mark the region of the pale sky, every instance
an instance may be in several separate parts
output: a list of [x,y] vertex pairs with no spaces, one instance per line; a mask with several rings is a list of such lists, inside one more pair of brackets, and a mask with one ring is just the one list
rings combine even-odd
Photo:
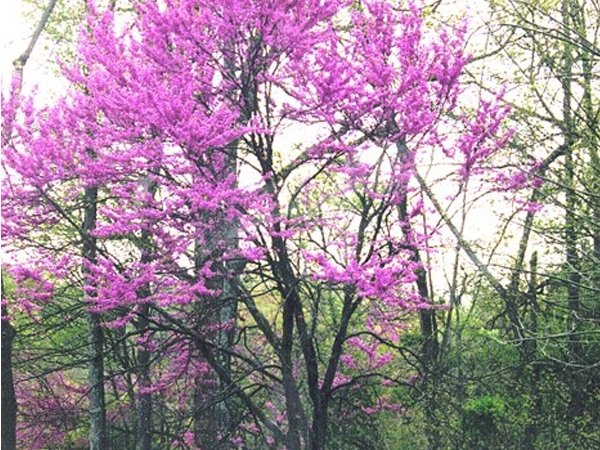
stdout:
[[0,45],[1,57],[0,65],[3,84],[12,71],[12,61],[16,58],[25,50],[28,43],[28,37],[31,33],[30,28],[22,14],[24,6],[22,0],[3,0],[0,4]]
[[[41,16],[40,10],[35,17],[27,18],[24,14],[31,8],[22,0],[0,0],[0,75],[2,82],[2,91],[5,95],[9,87],[13,69],[12,62],[26,50],[38,20]],[[61,84],[57,77],[48,71],[49,67],[45,62],[54,56],[48,54],[46,42],[42,33],[24,70],[24,82],[23,91],[28,92],[35,84],[41,87],[36,100],[45,101],[51,97],[51,93],[60,88]]]

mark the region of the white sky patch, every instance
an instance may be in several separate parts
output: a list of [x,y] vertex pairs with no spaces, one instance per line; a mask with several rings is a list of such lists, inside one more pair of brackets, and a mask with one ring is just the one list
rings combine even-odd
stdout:
[[[0,78],[2,82],[2,92],[4,96],[9,93],[13,71],[13,61],[25,52],[42,13],[41,9],[31,14],[32,7],[21,0],[1,0],[0,5]],[[55,63],[57,56],[56,49],[58,45],[52,42],[42,33],[25,67],[22,92],[26,95],[31,94],[33,89],[36,88],[35,103],[40,106],[50,103],[57,95],[65,90],[67,86],[67,82],[56,74],[57,67]]]
[[3,0],[0,5],[0,49],[1,53],[0,62],[0,66],[3,88],[3,92],[8,80],[9,83],[13,67],[12,63],[26,48],[28,43],[28,39],[31,33],[30,27],[23,15],[23,2],[19,0]]

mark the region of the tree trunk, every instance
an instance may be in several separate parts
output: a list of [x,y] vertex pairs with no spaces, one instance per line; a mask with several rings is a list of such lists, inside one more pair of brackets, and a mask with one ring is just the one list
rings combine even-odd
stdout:
[[[144,342],[137,347],[137,381],[138,385],[136,403],[136,450],[151,450],[152,434],[152,394],[146,391],[151,385],[150,367],[151,359],[151,354]],[[139,336],[145,336],[149,329],[150,305],[146,300],[151,294],[151,286],[146,282],[137,293],[137,298],[142,301],[138,308],[135,324],[136,330]],[[149,230],[144,228],[141,232],[141,241],[139,246],[141,254],[141,264],[149,264],[153,259],[153,243],[152,236]],[[142,182],[142,186],[153,198],[157,187],[155,183],[147,178]]]
[[288,419],[287,446],[290,450],[301,450],[300,437],[302,425],[302,406],[293,373],[292,351],[293,345],[293,326],[294,322],[293,311],[294,307],[291,300],[287,298],[284,304],[283,313],[283,331],[281,352],[282,374],[286,411]]
[[530,311],[529,318],[528,335],[528,339],[524,341],[524,350],[530,373],[530,393],[533,406],[530,422],[525,429],[525,433],[523,446],[525,450],[535,450],[539,431],[539,422],[542,417],[542,397],[540,392],[541,374],[541,368],[537,361],[537,344],[538,322],[537,315],[538,311],[537,292],[538,287],[537,276],[537,252],[534,252],[531,258],[530,267],[530,277],[528,298]]
[[[435,382],[436,374],[436,364],[439,352],[439,344],[437,338],[437,327],[435,313],[432,309],[419,310],[420,328],[423,341],[421,348],[421,361],[424,377],[422,387],[426,399],[425,412],[427,416],[427,431],[428,449],[434,450],[440,448],[441,442],[436,414],[437,406]],[[416,279],[417,291],[424,302],[432,303],[427,281],[427,275],[418,249],[414,242],[414,234],[408,213],[408,179],[404,184],[398,187],[401,191],[402,199],[398,206],[398,216],[405,240],[405,245],[411,252],[411,259],[421,266],[416,272]],[[396,144],[398,155],[405,170],[412,170],[413,166],[410,153],[405,142],[402,138]]]
[[[413,231],[408,214],[408,201],[407,197],[408,189],[408,179],[405,184],[399,187],[402,193],[402,199],[398,206],[398,214],[404,236],[406,240],[405,246],[412,252],[411,259],[421,266],[416,273],[417,278],[416,283],[418,292],[423,301],[431,303],[431,300],[427,282],[427,273],[423,267],[423,263],[418,249],[414,243]],[[419,313],[421,333],[423,338],[422,355],[424,360],[429,365],[433,364],[436,360],[439,349],[436,334],[437,329],[435,315],[433,310],[421,310]],[[401,138],[396,145],[399,157],[406,170],[413,170],[410,154],[406,144]]]
[[[197,332],[201,335],[205,334],[203,329],[205,325],[218,325],[216,333],[211,337],[218,349],[215,355],[215,361],[229,379],[231,374],[231,357],[227,352],[234,344],[236,330],[237,306],[236,284],[238,275],[241,270],[240,262],[236,261],[214,262],[212,269],[218,274],[209,280],[207,286],[220,292],[218,299],[207,299],[211,303],[217,304],[207,313],[206,305],[201,305],[197,316],[208,317],[208,323],[198,323]],[[197,381],[194,398],[194,424],[195,444],[202,448],[213,448],[222,444],[226,446],[227,438],[234,429],[230,397],[230,387],[223,383],[224,378],[213,372],[209,379],[203,378]],[[209,230],[210,235],[206,235],[203,249],[197,242],[195,252],[195,272],[197,277],[201,276],[200,270],[207,259],[219,261],[225,249],[235,249],[238,244],[238,222],[225,219],[224,214],[220,215],[220,230]],[[229,145],[222,178],[226,177],[237,172],[237,151],[238,141]]]
[[[12,361],[12,349],[13,343],[16,333],[7,316],[7,308],[3,304],[2,309],[1,332],[1,393],[2,403],[1,426],[1,448],[8,450],[16,449],[16,422],[17,406],[13,380]],[[4,291],[4,282],[2,281],[2,291]],[[2,292],[2,296],[4,299],[4,292]]]
[[[221,294],[219,300],[219,327],[216,340],[217,346],[221,349],[228,350],[233,347],[237,330],[236,326],[237,312],[238,308],[236,290],[237,277],[241,269],[236,262],[225,262],[224,267],[225,275],[221,284]],[[229,388],[219,380],[218,390],[222,400],[217,403],[215,408],[216,410],[217,426],[220,432],[224,432],[231,433],[233,428],[233,420],[230,401]],[[236,223],[232,223],[227,226],[225,232],[225,242],[229,243],[232,247],[237,247],[238,237],[238,227]],[[231,355],[224,350],[217,355],[220,365],[224,369],[228,376],[231,376]]]
[[[150,368],[151,352],[147,350],[143,344],[138,346],[138,389],[136,405],[136,417],[137,421],[136,426],[136,450],[151,450],[151,436],[152,424],[151,420],[152,410],[152,394],[143,390],[151,386],[150,373]],[[139,333],[143,333],[147,331],[149,322],[148,317],[150,312],[150,308],[148,304],[141,304],[138,310],[138,317],[136,321],[136,327]]]
[[[89,434],[90,450],[108,450],[108,436],[106,422],[106,416],[104,382],[103,335],[99,314],[89,311],[87,316],[88,328],[88,351],[89,360],[88,367],[90,430]],[[98,191],[96,187],[87,187],[84,193],[84,220],[82,233],[83,237],[83,253],[84,293],[92,308],[95,296],[93,292],[94,284],[90,276],[89,269],[86,264],[94,264],[96,260],[96,240],[92,233],[96,225],[97,199]]]
[[[573,45],[571,38],[573,23],[572,19],[577,12],[571,0],[562,0],[562,11],[563,31],[565,35],[564,44],[562,83],[563,99],[563,137],[566,150],[565,157],[565,224],[564,235],[566,251],[565,255],[567,275],[567,297],[570,316],[569,325],[571,335],[569,339],[569,351],[571,361],[578,363],[581,357],[581,344],[577,335],[579,323],[580,297],[579,288],[581,276],[579,255],[577,251],[578,233],[576,220],[577,195],[575,191],[575,169],[574,154],[575,128],[572,108],[573,54]],[[583,394],[580,377],[576,371],[570,384],[571,394],[571,399],[569,407],[570,413],[575,416],[579,415],[583,408]]]

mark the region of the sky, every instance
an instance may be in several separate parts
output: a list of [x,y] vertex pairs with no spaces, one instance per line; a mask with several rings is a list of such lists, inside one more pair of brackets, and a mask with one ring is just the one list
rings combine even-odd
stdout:
[[23,9],[24,5],[21,0],[3,0],[0,4],[0,50],[1,52],[0,65],[3,87],[6,79],[10,79],[10,75],[12,71],[12,61],[18,57],[26,48],[28,43],[27,40],[30,33],[30,27],[23,15]]
[[[41,16],[41,10],[34,16],[28,18],[26,14],[31,8],[24,0],[0,0],[0,76],[2,83],[2,91],[3,95],[7,94],[13,71],[13,61],[17,58],[26,50],[38,20]],[[42,102],[47,101],[62,85],[56,76],[49,71],[49,65],[44,63],[50,58],[54,58],[52,54],[48,55],[47,45],[42,34],[24,70],[24,85],[23,90],[26,94],[36,85],[41,87],[38,100]]]

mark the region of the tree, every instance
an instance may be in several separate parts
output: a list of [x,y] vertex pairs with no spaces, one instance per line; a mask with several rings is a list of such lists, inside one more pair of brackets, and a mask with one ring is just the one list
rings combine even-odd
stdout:
[[[483,102],[473,118],[449,119],[448,112],[458,113],[459,77],[468,58],[462,52],[464,29],[428,29],[417,6],[401,9],[387,2],[296,1],[249,1],[206,2],[182,0],[163,3],[139,2],[126,27],[115,21],[114,11],[90,8],[75,63],[64,70],[72,89],[54,106],[38,112],[24,102],[22,121],[7,150],[6,225],[12,246],[25,249],[29,260],[12,268],[22,282],[68,284],[79,287],[89,309],[92,356],[98,360],[89,381],[93,414],[105,400],[100,321],[126,335],[130,329],[138,343],[135,392],[141,448],[150,444],[149,394],[174,389],[163,380],[197,388],[184,419],[195,421],[188,433],[174,438],[176,445],[208,444],[225,447],[241,440],[266,448],[321,449],[331,440],[333,423],[399,408],[381,390],[388,384],[407,384],[408,374],[396,372],[391,361],[411,312],[422,311],[425,359],[435,360],[437,342],[419,254],[433,231],[420,232],[412,222],[421,212],[416,164],[434,150],[453,159],[452,145],[458,147],[459,178],[473,175],[511,137],[500,128],[507,111],[495,102]],[[315,130],[295,146],[285,145],[287,127]],[[91,426],[90,439],[106,447],[101,427]],[[205,424],[207,410],[221,413],[215,424]],[[351,397],[362,388],[374,394]],[[332,407],[350,416],[331,416]]]
[[[461,209],[446,200],[447,184],[439,192],[426,181],[422,185],[439,215],[432,218],[446,223],[457,242],[457,263],[449,271],[454,281],[461,272],[467,272],[463,283],[448,283],[450,299],[468,295],[468,306],[450,301],[454,307],[442,320],[439,381],[436,388],[443,407],[442,420],[450,429],[458,416],[470,429],[474,405],[494,406],[489,397],[500,397],[505,408],[515,408],[514,413],[505,414],[502,435],[506,448],[536,448],[544,446],[572,448],[595,448],[599,442],[593,426],[595,411],[591,405],[599,393],[593,375],[597,350],[597,309],[593,306],[597,297],[594,285],[594,216],[596,165],[590,162],[595,158],[597,129],[597,101],[594,97],[596,54],[597,6],[589,2],[565,2],[508,1],[490,3],[490,17],[485,25],[486,46],[465,70],[480,90],[493,90],[498,81],[507,86],[505,100],[512,104],[515,136],[504,151],[491,160],[492,165],[504,165],[517,174],[526,166],[532,167],[513,179],[526,182],[520,198],[509,197],[501,203],[497,215],[502,217],[496,242],[489,243],[464,228],[464,212],[480,213],[472,203]],[[465,436],[445,436],[451,447],[483,445],[474,443],[464,444]],[[461,260],[472,262],[473,274],[462,267]],[[483,280],[488,286],[482,286],[473,280]],[[486,191],[476,196],[490,198]],[[497,344],[503,345],[504,352],[497,351]],[[495,359],[486,359],[493,350]],[[508,242],[508,252],[502,250]],[[498,446],[489,440],[488,446]]]
[[[586,2],[508,2],[498,8],[504,22],[514,30],[520,41],[506,48],[507,59],[516,67],[518,91],[526,93],[531,101],[518,112],[528,125],[521,133],[526,140],[525,149],[535,146],[548,154],[540,167],[545,184],[534,190],[531,197],[534,202],[547,205],[545,217],[534,220],[531,213],[526,219],[519,257],[520,263],[515,265],[512,284],[517,288],[526,270],[524,264],[526,252],[530,252],[530,241],[536,240],[563,253],[563,263],[558,266],[547,257],[536,257],[538,293],[526,295],[519,313],[523,337],[528,336],[522,348],[528,350],[538,387],[543,377],[544,361],[569,390],[568,415],[561,419],[569,429],[568,422],[576,420],[591,421],[589,403],[597,391],[597,384],[592,381],[595,356],[594,341],[585,336],[597,334],[597,321],[595,276],[597,231],[597,166],[598,108],[593,89],[598,80],[593,74],[598,62],[596,33],[599,13],[597,5]],[[538,340],[545,338],[536,323],[541,312],[560,318],[561,325],[544,318],[545,334],[552,335],[553,351],[538,353]],[[572,439],[587,439],[581,425],[571,429]],[[537,306],[532,305],[526,297],[534,298]]]
[[[10,321],[6,300],[2,300],[1,319],[2,341],[2,395],[4,399],[2,421],[2,446],[8,449],[16,448],[16,426],[17,404],[14,387],[12,358],[13,344],[16,332]],[[56,0],[51,0],[45,8],[25,51],[13,62],[14,69],[12,83],[12,91],[13,100],[19,97],[23,83],[24,69],[49,18],[56,4]],[[2,148],[6,148],[11,133],[16,105],[6,103],[2,97],[2,104],[5,109],[2,127]],[[4,279],[4,273],[2,273],[2,297],[5,298]]]

